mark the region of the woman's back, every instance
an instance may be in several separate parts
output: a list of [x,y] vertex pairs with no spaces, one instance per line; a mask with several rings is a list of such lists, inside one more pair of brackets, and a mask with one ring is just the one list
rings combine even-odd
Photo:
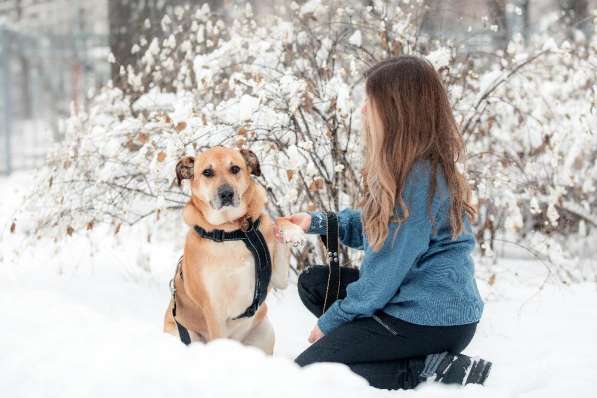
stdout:
[[[451,325],[475,322],[479,320],[484,307],[474,280],[474,264],[470,255],[475,245],[475,239],[468,219],[465,215],[463,232],[457,237],[453,238],[449,212],[450,204],[450,196],[441,168],[436,172],[436,188],[430,210],[429,205],[430,184],[432,176],[432,168],[429,161],[419,160],[413,166],[405,185],[404,198],[410,214],[404,226],[407,231],[399,229],[399,234],[406,232],[410,235],[407,250],[416,252],[415,261],[411,264],[399,264],[409,268],[395,295],[384,309],[389,314],[410,322],[425,325]],[[396,258],[396,262],[402,262],[401,258]]]

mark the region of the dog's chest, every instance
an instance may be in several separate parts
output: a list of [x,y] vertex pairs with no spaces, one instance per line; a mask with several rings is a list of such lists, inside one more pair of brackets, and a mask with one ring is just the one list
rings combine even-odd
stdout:
[[233,318],[243,313],[253,300],[255,285],[255,266],[253,256],[242,241],[227,241],[223,242],[208,242],[210,246],[206,252],[210,253],[209,258],[202,267],[205,284],[213,306],[220,309],[224,318]]

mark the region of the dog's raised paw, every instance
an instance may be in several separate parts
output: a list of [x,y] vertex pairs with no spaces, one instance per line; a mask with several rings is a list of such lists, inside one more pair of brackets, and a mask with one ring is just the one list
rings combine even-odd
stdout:
[[292,246],[293,247],[301,247],[305,245],[306,239],[305,233],[303,231],[300,227],[293,225],[288,225],[283,227],[281,231],[284,243]]

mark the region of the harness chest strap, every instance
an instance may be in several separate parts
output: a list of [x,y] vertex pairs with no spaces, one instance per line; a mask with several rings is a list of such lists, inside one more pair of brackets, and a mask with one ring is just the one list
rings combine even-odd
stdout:
[[[240,318],[253,316],[257,311],[260,305],[265,301],[269,284],[271,279],[272,270],[271,257],[265,239],[259,230],[260,218],[254,221],[247,219],[245,228],[228,232],[221,230],[214,230],[208,231],[196,225],[194,227],[195,232],[203,238],[209,239],[218,242],[240,240],[244,243],[253,256],[255,267],[255,285],[254,294],[252,302],[243,313],[233,318],[235,320]],[[172,314],[177,326],[182,342],[188,345],[190,341],[188,330],[177,321],[175,316],[176,305],[175,294],[174,277],[171,282],[171,286],[173,298]],[[181,259],[177,268],[182,280]]]

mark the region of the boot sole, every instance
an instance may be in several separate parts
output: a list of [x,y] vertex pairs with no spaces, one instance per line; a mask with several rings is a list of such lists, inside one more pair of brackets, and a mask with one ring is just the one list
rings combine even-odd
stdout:
[[474,363],[473,367],[469,373],[465,385],[470,384],[478,384],[483,385],[485,382],[490,372],[492,365],[490,361],[479,360],[478,362]]

